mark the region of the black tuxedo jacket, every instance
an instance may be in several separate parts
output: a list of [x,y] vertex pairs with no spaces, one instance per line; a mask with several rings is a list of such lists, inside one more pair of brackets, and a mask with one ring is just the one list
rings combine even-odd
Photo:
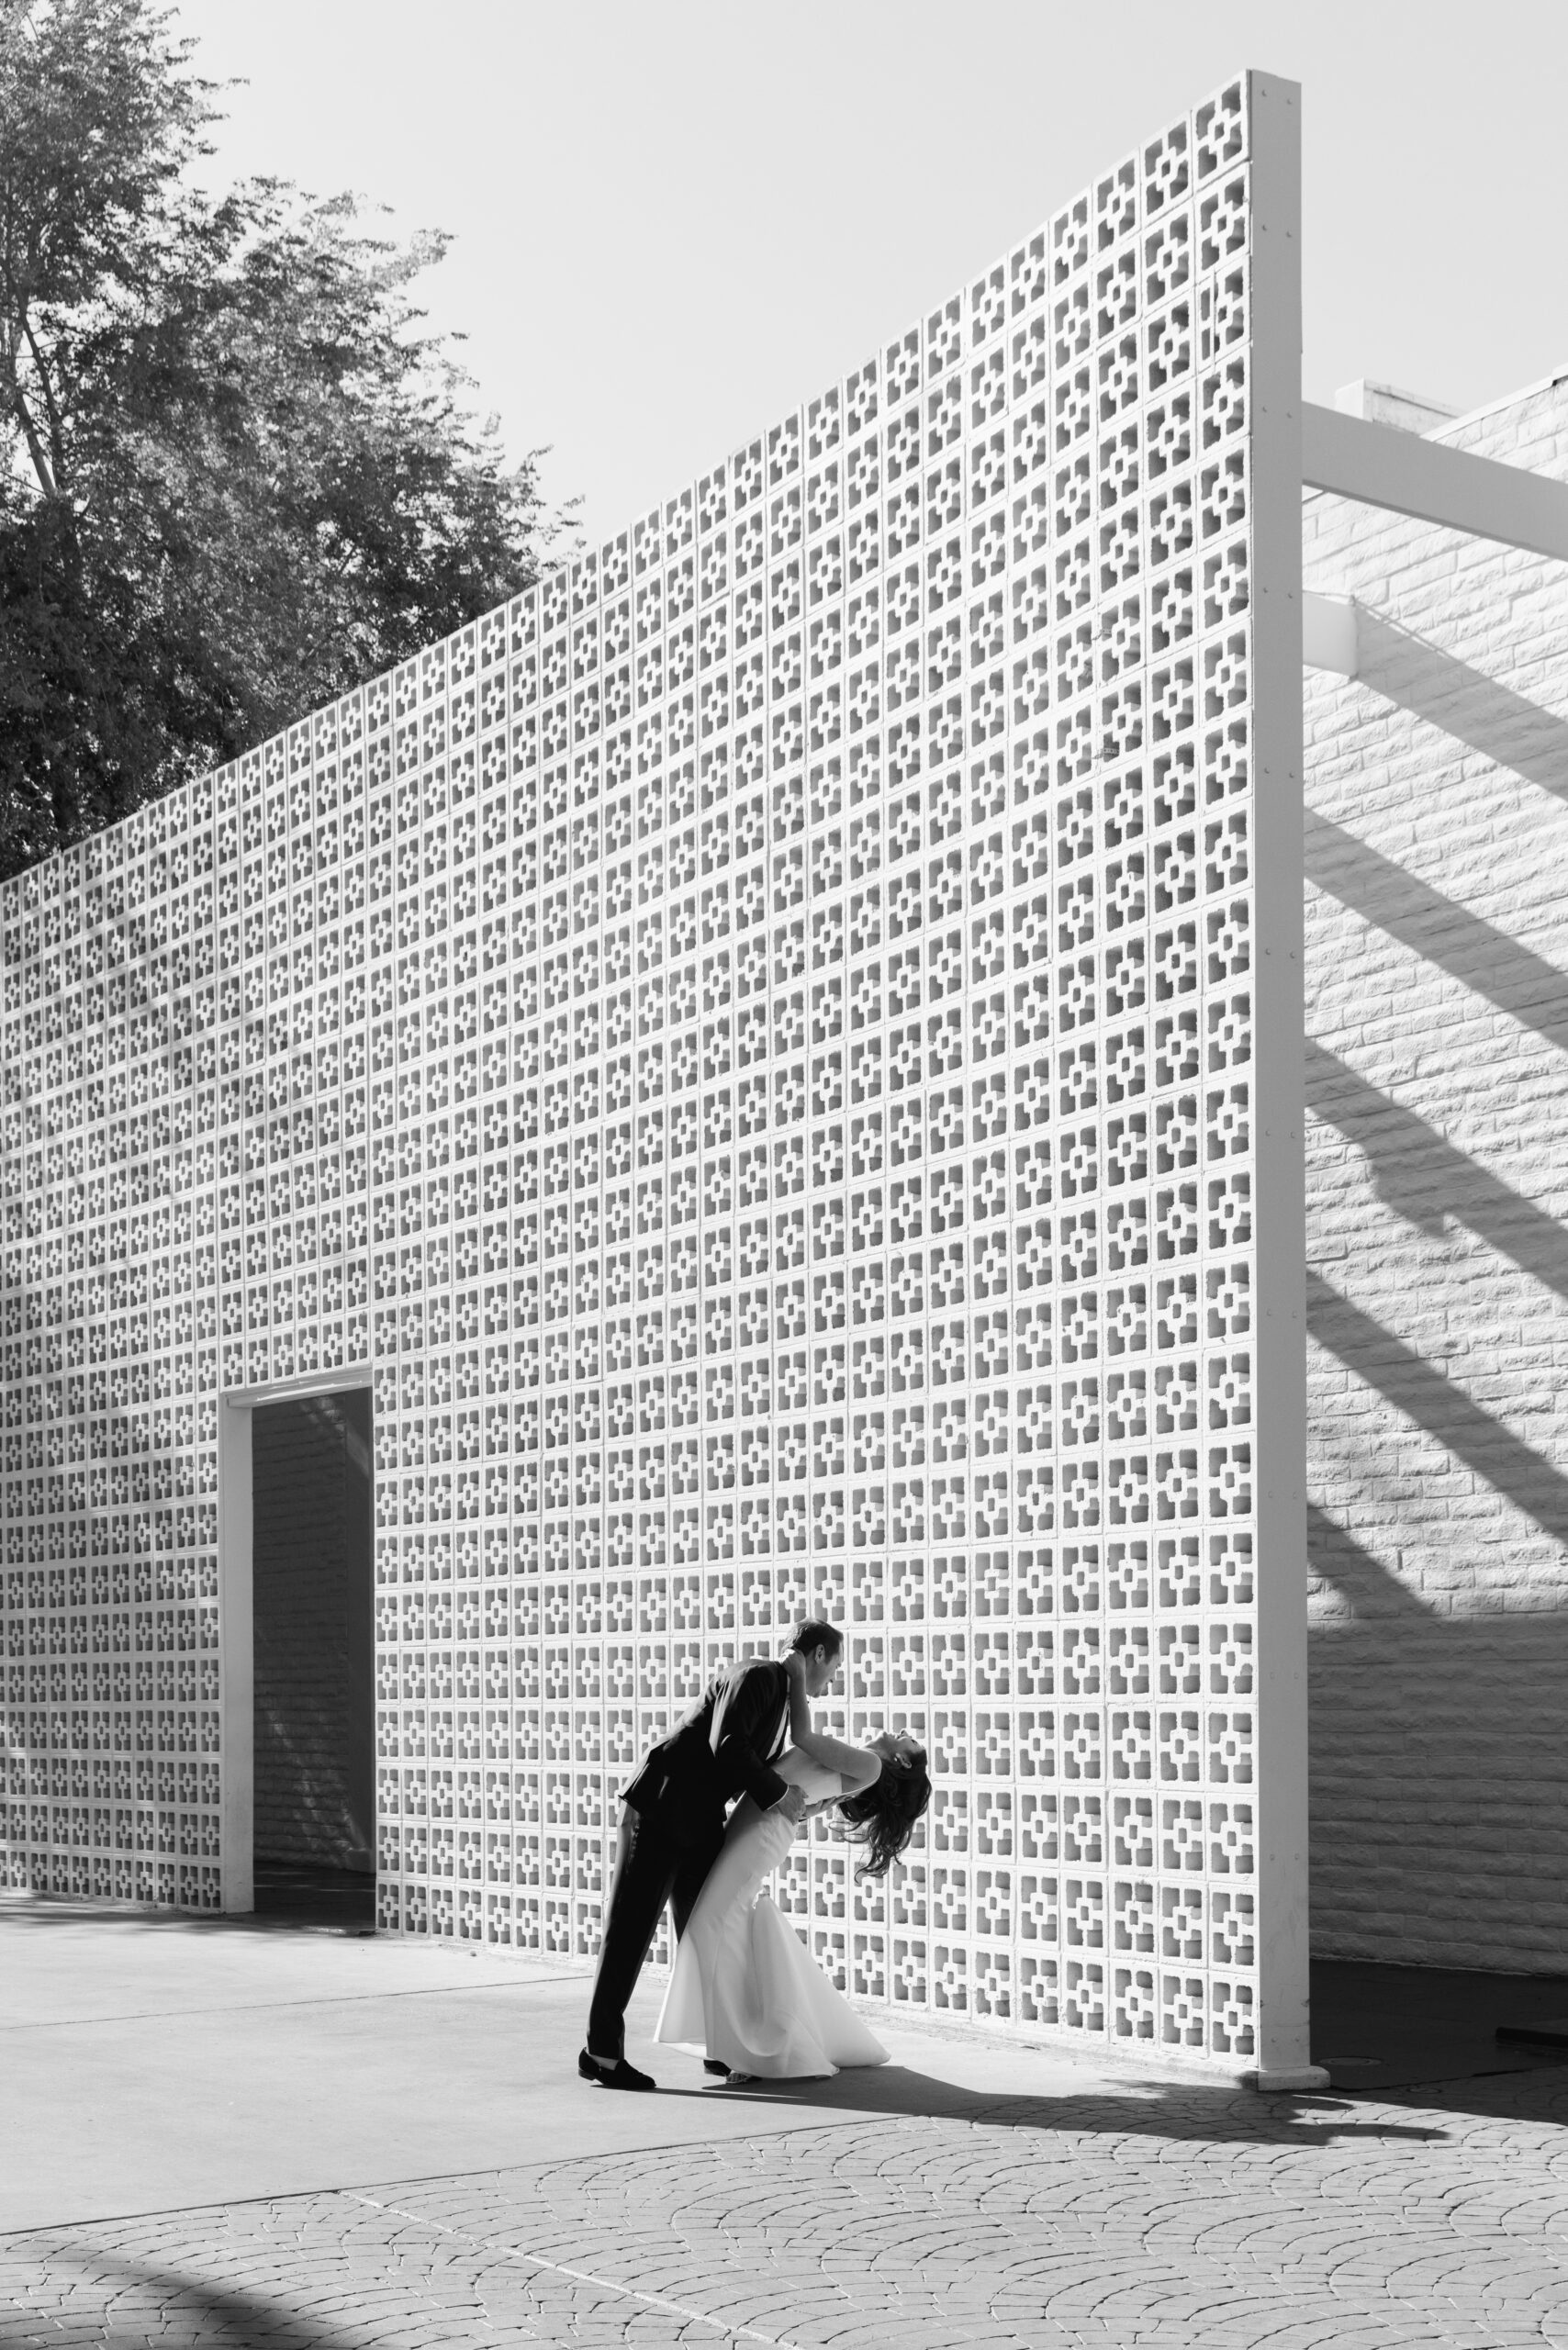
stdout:
[[[785,1796],[786,1783],[767,1763],[788,1714],[790,1677],[783,1662],[754,1659],[722,1672],[670,1735],[652,1749],[623,1794],[623,1800],[674,1845],[687,1849],[716,1842],[722,1835],[727,1804],[735,1796],[748,1793],[762,1810],[773,1807]],[[714,1707],[728,1691],[716,1749],[711,1740]]]

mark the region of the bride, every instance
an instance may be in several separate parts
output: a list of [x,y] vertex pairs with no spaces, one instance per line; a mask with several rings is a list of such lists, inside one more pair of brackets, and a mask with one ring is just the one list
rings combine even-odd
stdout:
[[[655,2034],[660,2042],[702,2045],[711,2069],[727,2065],[732,2079],[832,2076],[841,2067],[882,2064],[889,2053],[814,1963],[804,1944],[760,1886],[788,1852],[796,1826],[778,1809],[764,1813],[746,1796],[729,1819],[723,1847],[704,1884],[682,1937]],[[908,1733],[884,1731],[861,1749],[809,1730],[797,1714],[794,1744],[772,1767],[807,1795],[810,1813],[835,1804],[848,1833],[865,1851],[856,1874],[883,1876],[908,1843],[931,1798],[925,1752]]]

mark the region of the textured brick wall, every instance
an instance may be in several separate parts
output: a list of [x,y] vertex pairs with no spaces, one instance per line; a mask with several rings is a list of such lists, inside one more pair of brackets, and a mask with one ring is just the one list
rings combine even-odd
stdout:
[[[1391,1961],[1546,1971],[1568,1965],[1568,571],[1544,561],[1318,497],[1305,502],[1305,584],[1362,605],[1361,677],[1308,681],[1307,897],[1313,1920],[1316,1950]],[[1561,476],[1568,474],[1568,386],[1556,386],[1442,434],[1455,445]]]
[[255,1643],[255,1850],[258,1859],[313,1862],[358,1870],[373,1867],[374,1780],[369,1494],[369,1396],[365,1393],[277,1403],[254,1411],[252,1435]]

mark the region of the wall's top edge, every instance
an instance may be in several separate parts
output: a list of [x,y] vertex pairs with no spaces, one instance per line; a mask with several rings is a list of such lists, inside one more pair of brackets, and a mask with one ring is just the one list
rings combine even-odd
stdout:
[[0,925],[7,925],[93,873],[111,869],[209,821],[227,791],[249,800],[313,761],[384,728],[450,682],[464,683],[519,651],[521,641],[665,568],[694,568],[703,539],[738,516],[757,525],[757,569],[764,567],[761,522],[769,498],[800,505],[810,464],[837,449],[850,455],[857,435],[889,405],[924,391],[930,408],[955,397],[967,361],[974,375],[990,364],[1002,368],[1009,343],[1038,340],[1043,377],[1047,324],[1070,326],[1070,308],[1081,305],[1088,321],[1093,257],[1140,228],[1156,237],[1164,208],[1246,160],[1250,151],[1249,95],[1254,69],[1242,68],[1178,119],[1151,134],[1022,240],[819,394],[754,435],[696,481],[658,502],[599,545],[544,570],[533,586],[243,753],[0,884]]
[[[669,520],[726,467],[741,467],[767,451],[770,462],[777,443],[804,416],[811,430],[813,419],[880,372],[881,386],[907,378],[894,397],[930,385],[955,364],[963,352],[991,340],[999,330],[998,295],[1006,299],[1009,318],[1028,310],[1036,297],[1019,297],[1033,266],[1045,263],[1051,290],[1070,282],[1103,242],[1125,233],[1134,218],[1146,224],[1186,188],[1155,178],[1160,165],[1171,152],[1191,156],[1192,185],[1201,185],[1249,151],[1250,127],[1245,111],[1253,68],[1242,68],[1224,80],[1180,122],[1165,125],[1132,147],[1110,172],[1101,174],[990,264],[982,267],[940,302],[876,346],[867,360],[822,392],[743,441],[713,471],[650,507],[599,545],[561,566],[571,575],[587,572]],[[860,428],[846,414],[846,438]],[[962,333],[966,307],[970,331]]]
[[1448,441],[1472,426],[1494,416],[1519,407],[1557,388],[1568,381],[1568,366],[1562,366],[1519,388],[1511,390],[1451,419],[1447,419],[1422,436],[1439,442]]
[[[1448,418],[1418,436],[1444,444],[1462,438],[1473,427],[1493,418],[1522,408],[1531,401],[1544,397],[1568,385],[1568,367],[1560,367],[1524,386],[1507,392],[1452,418]],[[1334,498],[1337,493],[1303,486],[1304,507]]]

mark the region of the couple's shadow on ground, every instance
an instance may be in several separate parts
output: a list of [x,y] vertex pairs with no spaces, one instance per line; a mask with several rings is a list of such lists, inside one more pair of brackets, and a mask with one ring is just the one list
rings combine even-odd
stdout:
[[833,2078],[711,2084],[699,2087],[660,2086],[660,2096],[799,2110],[803,2115],[940,2120],[983,2126],[1077,2134],[1321,2145],[1331,2139],[1363,2138],[1441,2141],[1444,2130],[1358,2116],[1353,2103],[1336,2095],[1262,2097],[1240,2085],[1177,2084],[1129,2075],[1124,2086],[1097,2082],[1092,2089],[1052,2096],[1024,2096],[968,2089],[896,2064],[846,2070]]

